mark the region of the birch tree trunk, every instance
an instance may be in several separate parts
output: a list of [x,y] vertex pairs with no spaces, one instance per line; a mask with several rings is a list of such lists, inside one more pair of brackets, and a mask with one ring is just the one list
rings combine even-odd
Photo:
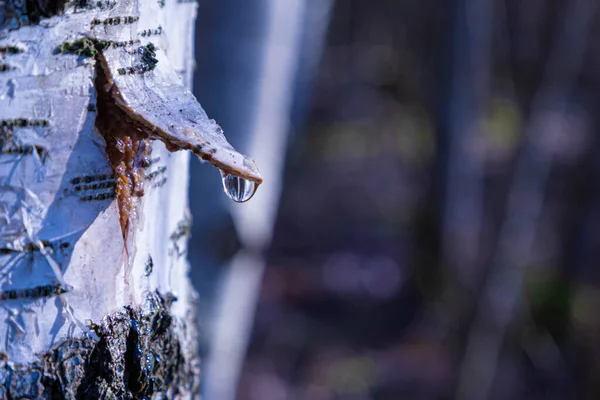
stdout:
[[197,391],[199,361],[197,356],[193,305],[195,296],[187,275],[186,246],[191,221],[187,210],[188,160],[190,151],[221,169],[228,193],[235,201],[246,201],[262,181],[253,161],[232,150],[217,123],[209,119],[188,89],[191,84],[196,3],[179,0],[80,0],[0,1],[0,320],[0,398],[191,398]]

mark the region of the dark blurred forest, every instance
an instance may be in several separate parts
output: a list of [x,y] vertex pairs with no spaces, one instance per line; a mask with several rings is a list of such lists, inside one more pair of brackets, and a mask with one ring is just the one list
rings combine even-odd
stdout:
[[[600,150],[598,113],[600,108],[600,1],[594,0],[337,0],[332,3],[322,50],[311,79],[297,79],[280,200],[247,352],[236,395],[240,400],[427,399],[600,399]],[[207,110],[230,132],[236,124],[232,105],[208,98],[217,90],[205,67],[215,59],[203,56],[201,47],[197,55],[200,74],[196,78],[196,93]],[[238,247],[230,219],[224,218],[211,233],[193,233],[192,248],[203,241],[229,255]],[[199,25],[219,15],[209,1],[199,3]],[[204,31],[199,27],[199,47],[216,39]],[[247,8],[234,11],[243,16]]]

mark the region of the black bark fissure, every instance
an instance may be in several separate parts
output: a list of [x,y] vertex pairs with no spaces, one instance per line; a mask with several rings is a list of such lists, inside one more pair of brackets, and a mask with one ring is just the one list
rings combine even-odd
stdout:
[[6,355],[0,354],[0,398],[13,399],[141,399],[159,397],[172,398],[185,393],[196,393],[199,370],[197,353],[183,350],[175,329],[183,330],[185,326],[176,327],[169,312],[169,297],[164,297],[155,292],[147,296],[146,306],[136,308],[126,307],[123,311],[107,316],[100,324],[90,326],[99,339],[85,337],[68,339],[46,354],[40,355],[37,361],[26,365],[15,365],[10,363]]
[[64,0],[35,0],[9,1],[0,2],[0,29],[4,28],[11,29],[18,29],[21,25],[38,24],[42,18],[49,18],[63,13],[68,2],[70,1]]

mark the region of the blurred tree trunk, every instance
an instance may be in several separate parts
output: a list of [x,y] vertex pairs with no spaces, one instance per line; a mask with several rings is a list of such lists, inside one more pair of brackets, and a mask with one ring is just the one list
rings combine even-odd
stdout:
[[[280,194],[284,186],[283,177],[288,136],[298,130],[304,117],[310,82],[319,60],[327,29],[332,1],[289,0],[284,2],[266,0],[214,0],[203,2],[203,13],[199,17],[198,53],[205,55],[198,63],[198,73],[195,85],[205,105],[227,129],[229,139],[239,148],[255,156],[269,183],[249,203],[242,205],[223,202],[215,190],[208,194],[203,190],[194,190],[195,183],[205,189],[207,180],[201,177],[210,171],[197,164],[192,164],[191,194],[193,219],[207,222],[193,227],[195,247],[190,250],[190,259],[194,264],[194,256],[202,258],[202,264],[195,268],[192,277],[201,294],[199,318],[206,333],[207,357],[203,357],[203,399],[231,400],[240,395],[237,390],[252,332],[255,312],[266,264],[266,253],[270,246],[279,205]],[[239,239],[227,252],[215,245],[232,241],[214,239],[218,232]],[[214,260],[213,264],[206,262],[207,258]]]
[[216,122],[208,119],[187,88],[191,86],[196,3],[184,0],[94,1],[87,0],[26,2],[0,1],[0,318],[5,322],[0,329],[0,398],[191,398],[197,393],[199,368],[193,306],[196,296],[188,278],[187,247],[190,225],[187,198],[189,152],[170,152],[187,148],[230,174],[252,175],[256,169],[229,146]]

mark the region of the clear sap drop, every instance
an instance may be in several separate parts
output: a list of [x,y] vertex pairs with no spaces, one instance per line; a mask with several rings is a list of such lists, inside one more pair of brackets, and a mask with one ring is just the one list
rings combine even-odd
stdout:
[[256,183],[234,175],[223,173],[223,184],[224,190],[228,197],[235,202],[240,203],[248,201],[252,197],[256,191],[257,187]]

